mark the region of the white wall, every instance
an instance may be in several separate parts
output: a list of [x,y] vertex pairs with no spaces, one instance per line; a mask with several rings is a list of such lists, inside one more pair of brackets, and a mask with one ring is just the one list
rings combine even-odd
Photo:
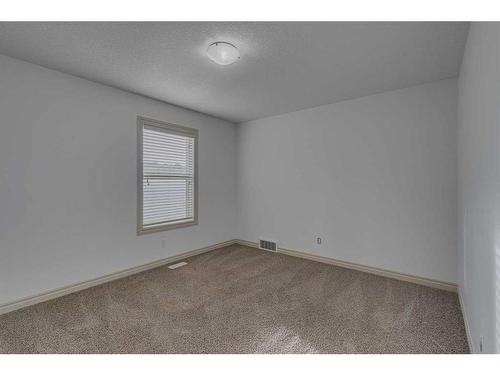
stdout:
[[[0,304],[56,288],[65,286],[187,251],[232,239],[235,232],[235,128],[231,123],[13,59],[0,55]],[[199,129],[199,226],[136,237],[136,115],[140,115]],[[162,248],[161,239],[166,239],[166,248]]]
[[459,79],[459,215],[460,219],[459,248],[459,284],[471,333],[474,351],[479,352],[480,336],[484,337],[483,352],[500,352],[500,300],[495,301],[495,283],[497,296],[500,296],[500,223],[499,219],[500,191],[499,175],[500,157],[500,24],[476,23],[471,26],[466,46]]
[[[457,202],[457,122],[457,79],[451,79],[375,95],[240,124],[237,131],[237,174],[238,238],[255,242],[261,236],[278,240],[281,247],[298,250],[379,268],[450,282],[456,282]],[[322,246],[314,245],[315,234],[323,238]]]

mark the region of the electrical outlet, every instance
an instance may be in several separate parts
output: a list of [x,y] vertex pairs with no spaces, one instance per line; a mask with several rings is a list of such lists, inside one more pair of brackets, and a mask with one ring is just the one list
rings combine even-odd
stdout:
[[322,238],[318,236],[316,236],[315,241],[316,239],[316,244],[319,245],[323,244],[322,243]]

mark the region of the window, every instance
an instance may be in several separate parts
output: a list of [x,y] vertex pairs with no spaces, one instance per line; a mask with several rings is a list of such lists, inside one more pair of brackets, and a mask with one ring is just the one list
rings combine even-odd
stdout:
[[138,117],[138,224],[137,233],[140,234],[188,226],[197,224],[197,146],[198,134],[197,130]]

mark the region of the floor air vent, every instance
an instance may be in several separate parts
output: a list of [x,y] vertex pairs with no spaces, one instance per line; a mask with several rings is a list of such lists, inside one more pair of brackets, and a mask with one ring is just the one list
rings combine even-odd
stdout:
[[173,264],[168,266],[169,269],[174,269],[187,265],[187,263],[185,262],[178,262],[180,263]]
[[274,252],[277,252],[278,246],[277,247],[277,242],[272,240],[259,239],[259,248],[262,249]]

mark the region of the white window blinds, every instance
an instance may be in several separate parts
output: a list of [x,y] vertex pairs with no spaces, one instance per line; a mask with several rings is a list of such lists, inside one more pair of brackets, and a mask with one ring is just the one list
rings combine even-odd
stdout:
[[142,196],[141,203],[142,213],[140,219],[139,232],[144,232],[168,229],[175,227],[196,224],[196,156],[197,134],[196,130],[145,120],[139,123],[142,139],[142,158],[141,162],[142,170]]

